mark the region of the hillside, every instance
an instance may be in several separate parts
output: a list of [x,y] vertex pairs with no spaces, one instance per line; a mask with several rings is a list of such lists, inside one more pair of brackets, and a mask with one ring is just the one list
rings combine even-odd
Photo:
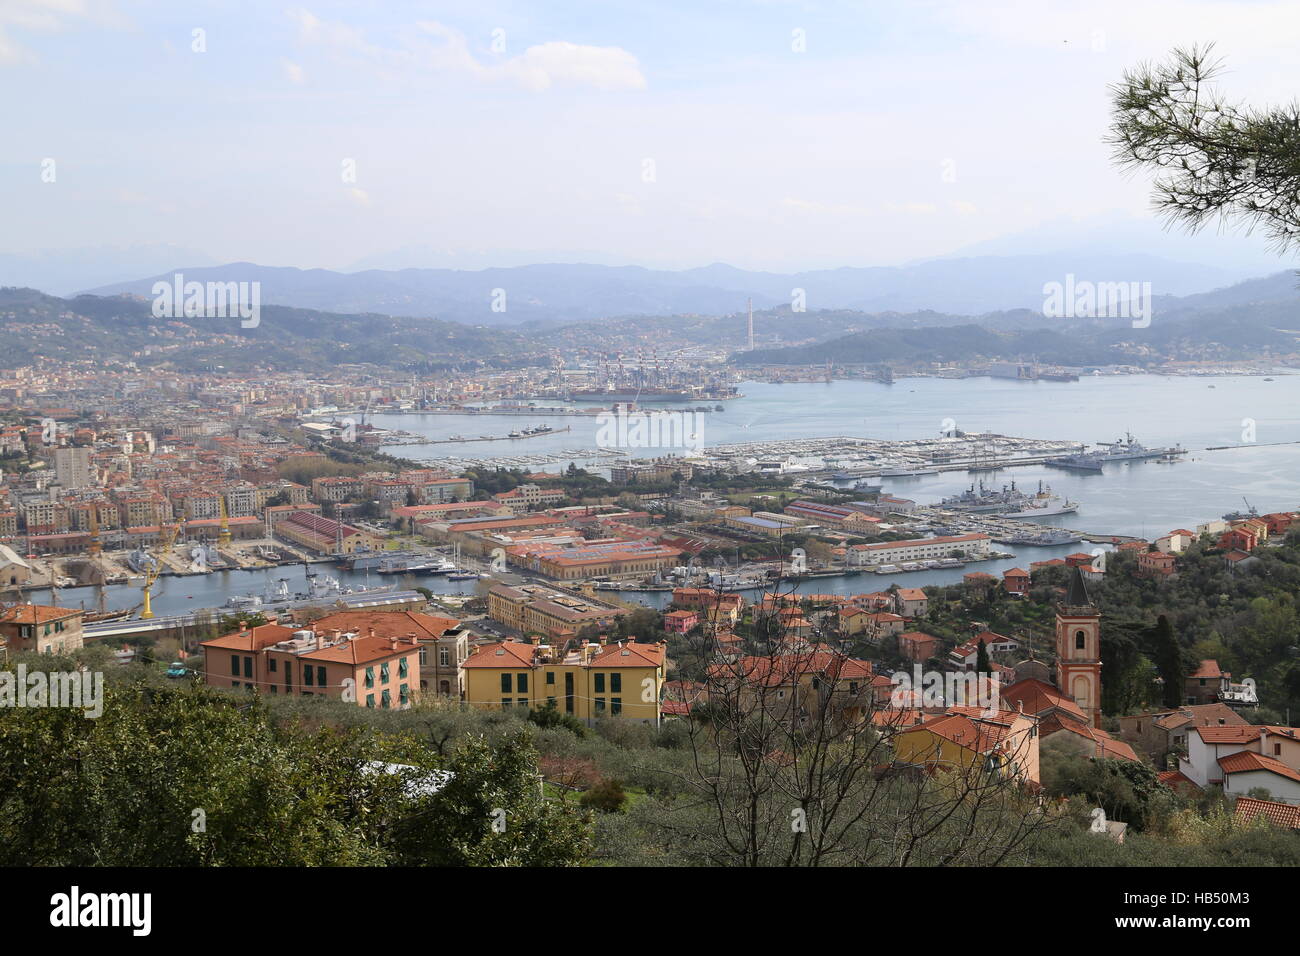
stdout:
[[530,339],[516,334],[431,319],[413,319],[371,314],[352,315],[270,305],[262,306],[259,326],[245,329],[237,318],[155,318],[149,300],[124,296],[59,298],[28,289],[4,288],[0,290],[0,347],[8,364],[28,364],[40,359],[63,361],[94,359],[98,361],[130,360],[144,366],[165,366],[184,370],[217,366],[238,367],[325,368],[345,363],[399,367],[526,363],[537,347]]

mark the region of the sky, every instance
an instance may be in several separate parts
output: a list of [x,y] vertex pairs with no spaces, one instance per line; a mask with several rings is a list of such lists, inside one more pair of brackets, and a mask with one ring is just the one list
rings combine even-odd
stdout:
[[1191,260],[1238,257],[1285,266],[1260,240],[1209,235],[1192,244],[1161,233],[1150,209],[1148,181],[1115,168],[1107,145],[1108,87],[1137,63],[1165,58],[1179,44],[1214,40],[1227,68],[1220,85],[1232,97],[1263,105],[1291,100],[1300,88],[1294,68],[1300,3],[1178,0],[919,0],[909,3],[757,0],[593,0],[305,3],[138,0],[0,0],[0,255],[134,260],[137,250],[155,250],[197,264],[242,261],[307,268],[482,267],[563,260],[683,268],[717,262],[772,271],[897,264],[980,249],[1031,252],[1080,234]]

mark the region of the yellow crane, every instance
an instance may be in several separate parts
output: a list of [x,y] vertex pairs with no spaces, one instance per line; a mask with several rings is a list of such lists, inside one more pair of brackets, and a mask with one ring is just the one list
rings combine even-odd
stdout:
[[230,546],[232,537],[230,532],[228,516],[224,495],[218,493],[219,503],[220,520],[218,542],[218,548],[226,548]]
[[159,546],[152,552],[157,560],[145,570],[145,579],[142,587],[143,593],[142,609],[140,615],[140,619],[149,619],[154,617],[151,605],[151,587],[156,581],[164,566],[163,561],[164,556],[170,551],[181,529],[179,522],[177,525],[163,529]]

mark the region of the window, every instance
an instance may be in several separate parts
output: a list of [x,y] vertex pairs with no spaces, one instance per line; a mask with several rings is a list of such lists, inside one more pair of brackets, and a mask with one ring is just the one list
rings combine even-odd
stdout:
[[517,676],[517,690],[520,692],[528,692],[528,676],[526,673],[522,673]]
[[399,697],[400,705],[403,707],[407,706],[409,702],[409,686],[404,683],[400,685],[399,692]]
[[313,686],[313,669],[311,665],[305,664],[303,667],[303,678],[304,686]]
[[605,690],[605,675],[602,673],[596,673],[594,676],[594,690],[598,693],[603,693]]
[[547,671],[546,674],[546,678],[545,683],[549,685],[555,685],[555,673],[552,671]]
[[380,682],[386,684],[390,682],[390,673],[389,664],[386,662],[381,664],[380,673]]
[[619,715],[622,710],[622,704],[621,697],[612,697],[610,700],[612,715]]
[[381,695],[381,707],[388,710],[391,706],[391,697],[389,689],[383,689]]
[[243,662],[243,676],[246,678],[250,678],[253,676],[252,671],[252,658],[245,656]]
[[606,701],[604,697],[595,698],[595,711],[598,713],[603,713],[606,709]]
[[427,655],[428,646],[421,646],[419,653],[419,661],[422,666],[428,664]]
[[1282,752],[1282,747],[1280,743],[1274,743],[1273,748],[1273,752],[1274,756],[1280,756]]
[[1079,650],[1085,649],[1086,636],[1084,631],[1081,630],[1075,633],[1075,648]]
[[450,652],[449,648],[443,647],[439,649],[439,665],[443,667],[450,666]]
[[555,707],[557,704],[557,699],[554,697],[547,697],[547,707]]
[[622,673],[612,673],[610,676],[610,691],[613,693],[620,693],[622,689],[621,683]]
[[286,659],[284,673],[284,682],[287,687],[292,685],[292,662],[287,660]]
[[232,676],[240,676],[240,660],[239,655],[231,655],[231,672]]
[[375,694],[368,694],[366,697],[366,707],[373,709],[375,706]]
[[399,678],[404,679],[408,678],[408,659],[404,657],[399,660]]
[[327,686],[326,673],[326,668],[323,666],[317,666],[317,683],[319,687],[323,688]]
[[512,698],[501,698],[501,705],[503,709],[509,709],[512,705]]
[[368,688],[373,688],[375,683],[374,678],[374,670],[373,666],[367,666],[365,674],[365,686]]
[[516,702],[519,706],[523,707],[527,707],[529,704],[529,698],[518,698]]
[[268,668],[270,673],[277,673],[277,668],[278,662],[276,658],[270,657],[268,660]]
[[511,677],[510,673],[503,673],[501,676],[501,684],[500,688],[502,692],[510,692],[512,688]]

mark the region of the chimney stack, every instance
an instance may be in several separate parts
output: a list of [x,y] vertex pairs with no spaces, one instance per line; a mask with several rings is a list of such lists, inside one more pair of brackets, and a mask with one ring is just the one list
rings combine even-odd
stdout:
[[313,632],[314,634],[315,644],[316,650],[323,650],[325,646],[325,636],[323,631],[318,630]]

